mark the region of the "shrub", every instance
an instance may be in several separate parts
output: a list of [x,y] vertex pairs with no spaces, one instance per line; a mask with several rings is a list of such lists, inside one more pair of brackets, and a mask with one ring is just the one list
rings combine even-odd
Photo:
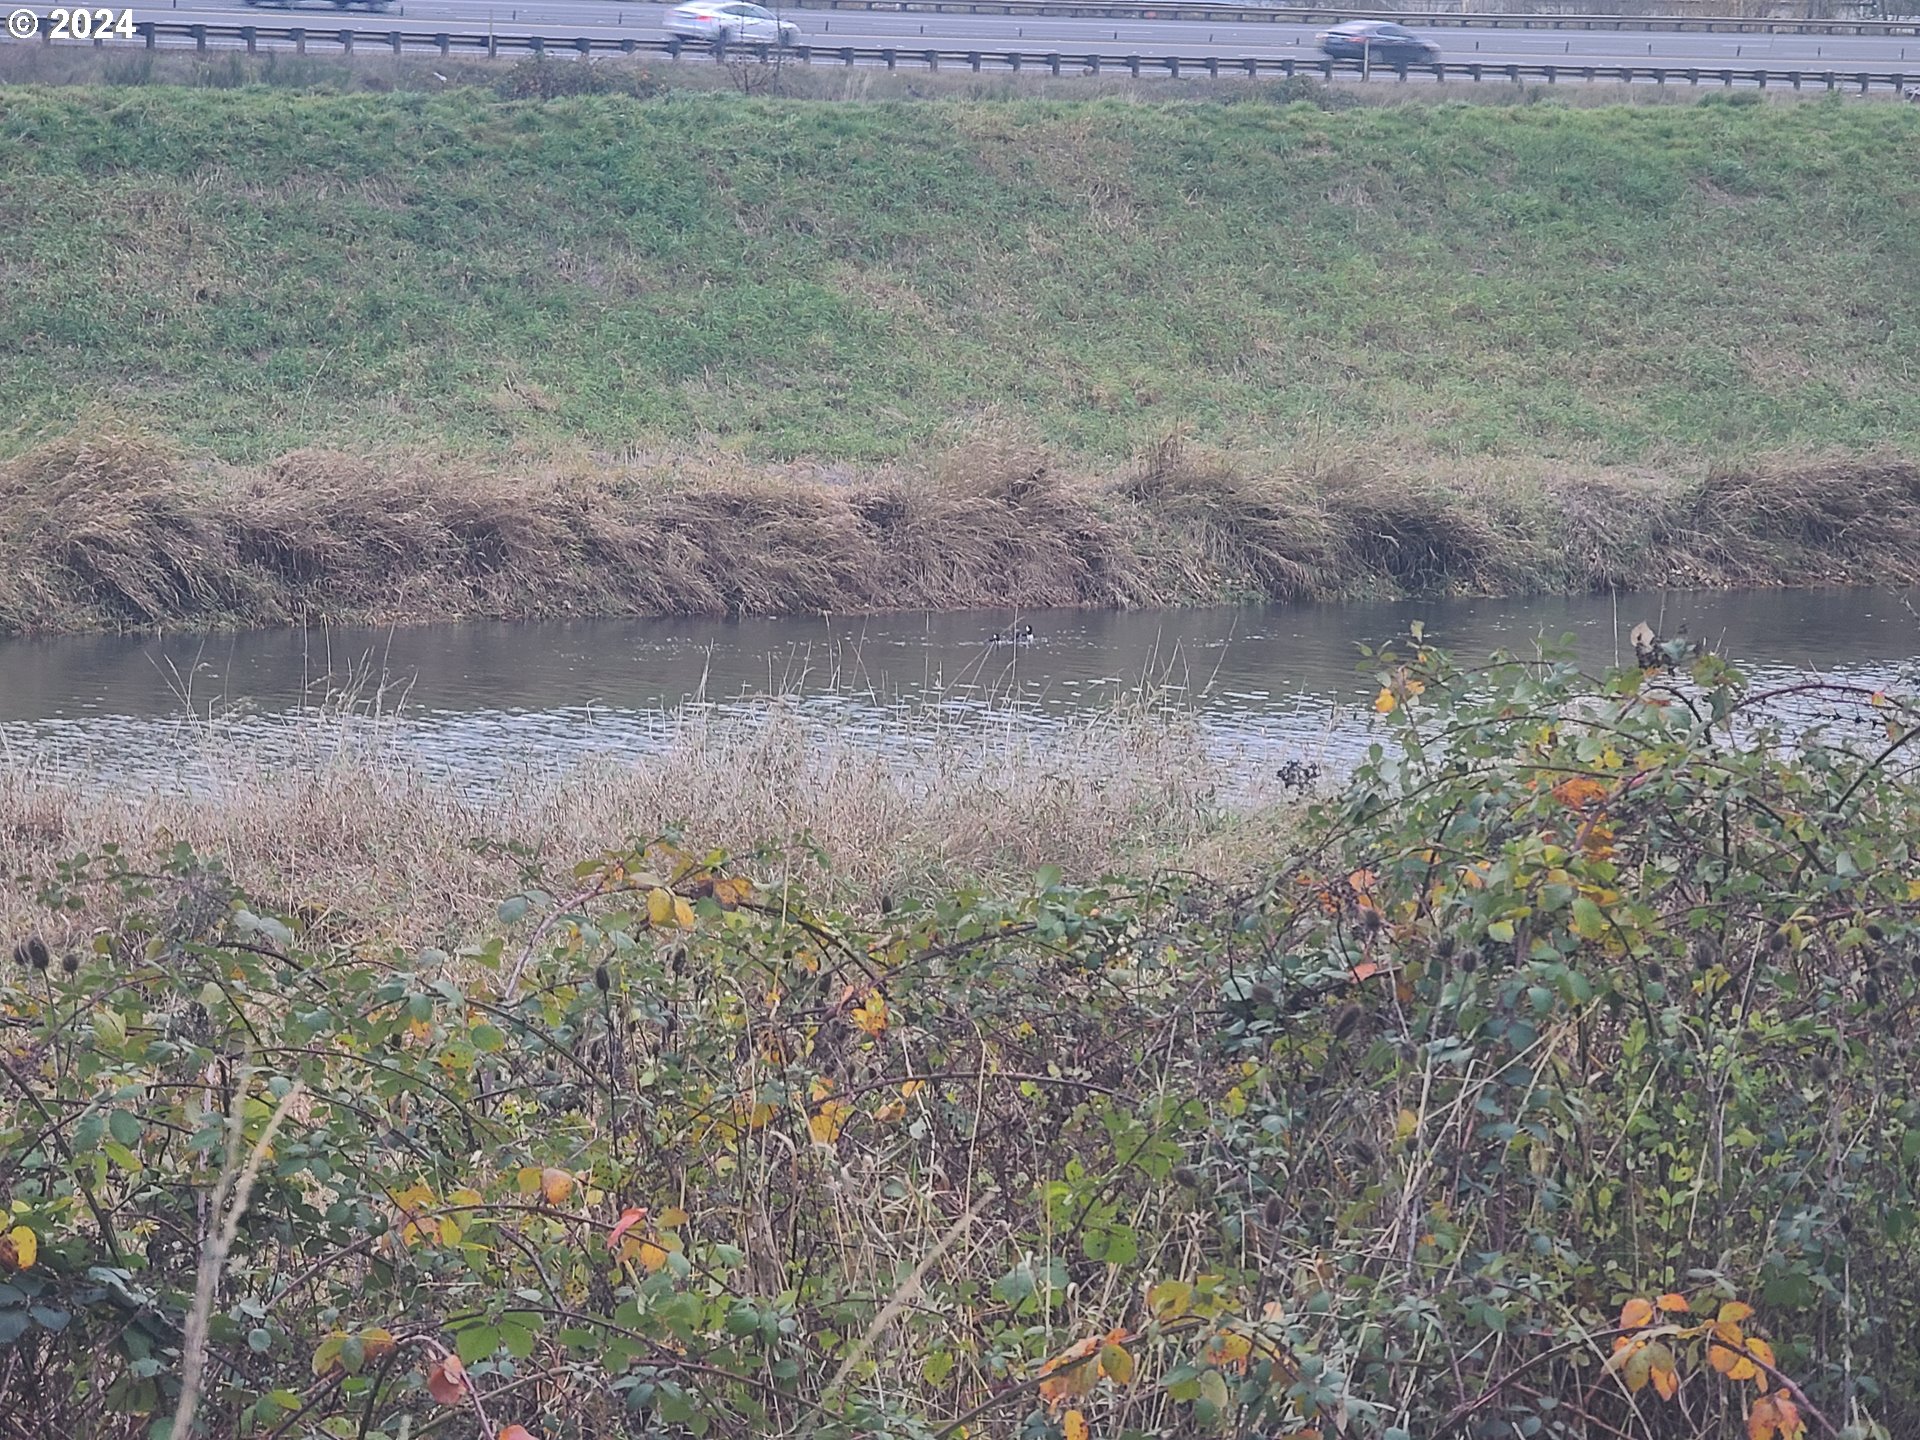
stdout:
[[[1230,895],[1187,877],[1073,888],[1049,872],[1019,896],[961,892],[840,914],[661,837],[549,874],[531,858],[493,933],[458,954],[386,950],[315,915],[270,916],[192,853],[142,874],[118,851],[75,857],[41,893],[45,937],[22,937],[4,995],[0,1377],[7,1414],[38,1434],[170,1434],[200,1293],[208,1302],[198,1424],[209,1434],[417,1434],[436,1424],[496,1435],[1121,1436],[1207,1432],[1310,1437],[1911,1434],[1920,1108],[1913,1093],[1917,792],[1905,759],[1920,713],[1883,695],[1813,682],[1756,694],[1722,661],[1650,648],[1653,665],[1590,682],[1557,660],[1462,671],[1415,639],[1409,652],[1374,655],[1387,733],[1267,884]],[[1825,717],[1787,742],[1781,706],[1806,701]]]

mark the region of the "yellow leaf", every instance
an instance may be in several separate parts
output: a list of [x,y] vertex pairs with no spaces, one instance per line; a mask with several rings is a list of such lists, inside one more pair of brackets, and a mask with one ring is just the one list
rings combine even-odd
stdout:
[[1118,1384],[1125,1385],[1131,1382],[1136,1369],[1134,1358],[1124,1347],[1117,1343],[1108,1343],[1100,1350],[1099,1367],[1104,1375]]
[[1762,1366],[1777,1366],[1776,1357],[1769,1342],[1756,1337],[1749,1337],[1746,1341],[1746,1349],[1754,1364],[1753,1378],[1759,1391],[1764,1395],[1769,1389],[1772,1383],[1769,1371]]
[[1208,1348],[1208,1359],[1218,1366],[1229,1366],[1244,1372],[1248,1366],[1253,1347],[1250,1337],[1236,1333],[1222,1333],[1214,1337]]
[[844,1127],[845,1120],[852,1107],[844,1102],[827,1100],[809,1121],[809,1131],[814,1143],[824,1146],[832,1146]]
[[1658,1297],[1657,1304],[1661,1311],[1669,1313],[1689,1313],[1691,1308],[1689,1301],[1685,1296],[1674,1292],[1668,1292]]
[[541,1189],[542,1179],[542,1172],[539,1167],[525,1166],[519,1168],[516,1173],[516,1188],[521,1195],[533,1195]]
[[1723,1325],[1735,1325],[1742,1321],[1751,1317],[1754,1312],[1751,1306],[1743,1302],[1730,1301],[1721,1305],[1716,1317],[1717,1322]]
[[647,899],[648,918],[650,923],[656,926],[664,926],[671,923],[675,917],[675,897],[668,891],[663,888],[657,888],[649,892]]
[[686,899],[676,896],[673,900],[673,919],[680,929],[690,931],[696,927],[696,917],[691,905]]
[[0,1237],[0,1263],[10,1268],[23,1271],[33,1267],[37,1259],[37,1236],[32,1229],[24,1225],[17,1225]]
[[813,1081],[810,1088],[810,1098],[818,1103],[833,1092],[834,1082],[830,1077],[820,1076]]
[[1655,1311],[1653,1303],[1641,1297],[1633,1297],[1623,1305],[1620,1317],[1621,1328],[1636,1329],[1645,1326],[1653,1319]]
[[385,1358],[395,1350],[397,1341],[390,1331],[384,1328],[377,1327],[362,1332],[361,1337],[365,1359],[369,1362],[376,1362]]
[[852,1012],[853,1021],[861,1030],[872,1036],[878,1037],[886,1030],[888,1023],[887,1005],[883,996],[876,990],[858,1007]]
[[640,1265],[650,1273],[655,1273],[665,1266],[669,1257],[668,1252],[660,1246],[643,1240],[637,1244],[635,1257]]
[[880,1124],[896,1124],[906,1116],[906,1103],[897,1099],[884,1104],[874,1111],[874,1120]]
[[1412,1109],[1404,1108],[1397,1113],[1395,1129],[1397,1138],[1403,1140],[1407,1139],[1415,1133],[1418,1128],[1418,1117]]
[[690,1216],[682,1207],[674,1206],[661,1210],[657,1217],[657,1223],[661,1226],[667,1228],[676,1228],[685,1224]]
[[1090,1433],[1088,1424],[1081,1411],[1076,1409],[1067,1411],[1063,1419],[1063,1428],[1064,1440],[1089,1440]]
[[925,1081],[921,1078],[904,1081],[900,1087],[900,1093],[903,1099],[911,1099],[924,1087]]
[[1397,706],[1398,702],[1389,689],[1381,688],[1374,702],[1373,707],[1378,713],[1385,714],[1392,712]]
[[540,1171],[540,1192],[549,1205],[556,1206],[563,1205],[572,1194],[575,1186],[575,1178],[569,1173],[559,1168],[549,1167]]
[[1191,1307],[1194,1290],[1192,1285],[1184,1281],[1168,1280],[1155,1285],[1148,1291],[1148,1304],[1156,1319],[1165,1322],[1177,1319],[1185,1315]]

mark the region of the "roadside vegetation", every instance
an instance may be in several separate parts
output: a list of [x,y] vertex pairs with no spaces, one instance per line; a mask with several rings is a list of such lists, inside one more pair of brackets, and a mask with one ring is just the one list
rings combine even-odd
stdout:
[[[184,483],[176,505],[218,519],[229,549],[249,550],[228,516],[252,508],[271,526],[302,506],[313,448],[347,455],[332,513],[375,512],[423,473],[494,496],[533,490],[521,529],[538,537],[580,473],[625,485],[638,473],[684,477],[667,509],[700,508],[710,473],[759,502],[799,466],[819,481],[788,506],[844,529],[867,475],[888,469],[911,508],[932,455],[962,452],[981,429],[1043,443],[1052,475],[1109,480],[1172,437],[1230,461],[1237,487],[1290,532],[1282,593],[1343,593],[1408,568],[1461,587],[1591,584],[1574,535],[1516,565],[1479,538],[1523,515],[1524,548],[1550,538],[1564,483],[1596,478],[1631,511],[1614,523],[1656,537],[1669,504],[1719,516],[1710,474],[1792,474],[1869,488],[1914,460],[1920,405],[1910,374],[1920,260],[1920,112],[1887,103],[1321,107],[1241,95],[1233,102],[810,102],[701,93],[507,100],[480,88],[370,94],[151,86],[10,87],[0,98],[0,221],[12,238],[0,332],[0,402],[10,417],[10,535],[55,521],[31,491],[66,447],[131,429],[247,480],[212,502]],[[1294,515],[1342,508],[1342,475],[1458,526],[1428,557],[1348,565],[1340,529],[1294,531]],[[752,573],[711,583],[792,603],[929,604],[925,591],[860,561],[854,573],[773,584]],[[719,608],[724,596],[626,593],[631,576],[573,577],[501,567],[500,588],[554,586],[542,603]],[[923,541],[960,548],[996,518],[955,511]],[[1784,578],[1808,578],[1821,548],[1867,542],[1808,529]],[[372,558],[318,559],[347,539],[301,519],[324,575]],[[1155,573],[1129,599],[1227,593]],[[205,596],[160,612],[247,610],[211,580]],[[1068,528],[1032,541],[1098,552],[1101,534]],[[1666,580],[1655,542],[1633,559],[1629,580]],[[1096,596],[1132,586],[1096,575],[1072,582]],[[1484,514],[1484,492],[1459,477],[1496,478],[1496,515]],[[1817,485],[1802,508],[1826,516],[1838,502]],[[314,578],[289,553],[286,589]]]
[[204,853],[91,844],[12,890],[2,1026],[0,1434],[120,1437],[207,1435],[896,1437],[1234,1435],[1312,1437],[1893,1437],[1915,1433],[1920,1114],[1914,1046],[1920,994],[1920,793],[1907,755],[1920,712],[1898,698],[1810,682],[1831,718],[1788,744],[1739,676],[1709,654],[1588,680],[1552,660],[1460,671],[1415,638],[1373,658],[1390,743],[1316,804],[1249,880],[1221,886],[1173,872],[951,886],[836,900],[762,857],[641,830],[558,854],[495,852],[514,874],[457,937],[393,940],[351,915],[277,905]]

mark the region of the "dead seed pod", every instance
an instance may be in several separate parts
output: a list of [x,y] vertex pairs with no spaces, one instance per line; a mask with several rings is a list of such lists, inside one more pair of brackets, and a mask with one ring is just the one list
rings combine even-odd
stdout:
[[1350,1002],[1336,1011],[1332,1021],[1332,1030],[1335,1037],[1342,1040],[1346,1039],[1358,1028],[1364,1017],[1364,1009],[1357,1003]]

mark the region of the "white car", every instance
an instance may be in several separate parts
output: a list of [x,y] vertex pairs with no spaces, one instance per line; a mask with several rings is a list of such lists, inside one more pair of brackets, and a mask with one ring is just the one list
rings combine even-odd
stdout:
[[664,23],[665,29],[674,36],[733,44],[772,44],[787,46],[796,43],[800,33],[797,25],[784,20],[765,7],[740,0],[695,0],[670,11]]

